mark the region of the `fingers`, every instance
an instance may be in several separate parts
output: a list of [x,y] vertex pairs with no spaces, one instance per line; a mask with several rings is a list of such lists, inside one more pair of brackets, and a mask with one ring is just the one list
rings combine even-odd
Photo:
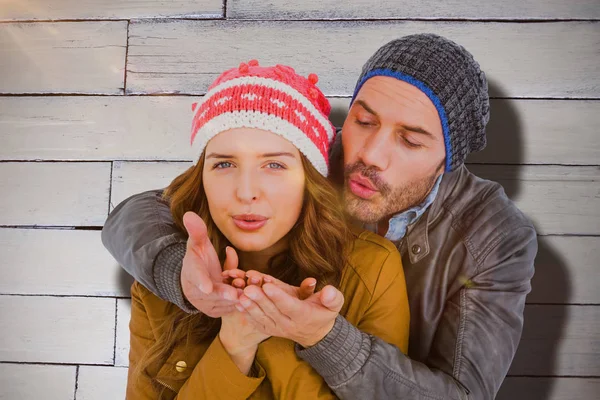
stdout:
[[227,246],[226,249],[226,258],[225,262],[223,266],[223,270],[230,270],[238,268],[239,261],[237,253],[233,247]]
[[273,330],[276,324],[275,319],[282,319],[282,315],[279,311],[265,295],[259,287],[251,285],[244,290],[244,294],[240,298],[240,302],[237,308],[239,310],[241,305],[241,309],[246,312],[249,319],[251,319],[256,326],[266,331]]
[[188,237],[187,246],[189,247],[200,246],[209,241],[208,236],[206,224],[204,222],[197,214],[191,211],[189,211],[184,214],[183,221],[185,227],[188,233]]
[[264,274],[254,270],[251,270],[246,272],[247,282],[250,285],[254,285],[260,287],[261,287],[263,283],[263,279],[267,276]]
[[298,297],[301,301],[309,297],[314,293],[316,286],[317,281],[313,278],[305,278],[307,279],[303,280],[299,288],[298,289]]
[[343,295],[339,290],[329,284],[320,291],[320,298],[321,302],[325,307],[334,312],[338,313],[341,309],[344,303],[344,299]]
[[[244,295],[251,299],[253,303],[257,304],[264,313],[272,319],[278,319],[282,317],[282,316],[278,308],[275,305],[264,293],[262,289],[256,286],[251,285],[244,289]],[[242,297],[240,301],[244,298]]]
[[239,278],[244,279],[246,276],[246,272],[242,270],[236,269],[228,269],[230,270],[226,270],[222,271],[221,275],[224,277],[228,277],[233,279],[235,278]]
[[262,288],[263,291],[282,314],[288,317],[291,317],[297,315],[303,311],[306,312],[310,312],[303,303],[303,302],[293,295],[291,295],[278,285],[270,283],[265,283]]

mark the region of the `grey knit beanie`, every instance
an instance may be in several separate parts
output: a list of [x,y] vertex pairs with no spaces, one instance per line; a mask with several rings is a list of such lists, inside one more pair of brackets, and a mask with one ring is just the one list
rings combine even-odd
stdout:
[[436,107],[442,124],[446,151],[446,172],[454,170],[462,164],[469,153],[483,149],[486,144],[485,129],[490,113],[487,81],[484,73],[471,54],[461,46],[445,38],[431,34],[418,34],[403,37],[388,43],[379,49],[365,64],[355,89],[352,103],[365,81],[375,76],[386,76],[393,77],[414,85],[426,94]]

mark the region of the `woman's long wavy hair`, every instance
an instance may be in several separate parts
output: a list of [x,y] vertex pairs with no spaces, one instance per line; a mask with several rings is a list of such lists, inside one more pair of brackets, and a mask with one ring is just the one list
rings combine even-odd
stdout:
[[[339,286],[351,242],[351,236],[346,219],[340,197],[332,184],[315,169],[305,156],[301,154],[302,163],[305,174],[305,191],[302,209],[298,221],[288,234],[289,248],[283,253],[270,258],[268,273],[284,282],[297,286],[307,277],[314,277],[317,281],[317,291],[327,285]],[[212,318],[202,314],[188,315],[174,305],[170,305],[170,310],[162,329],[163,334],[146,352],[136,367],[134,376],[147,375],[159,389],[161,386],[153,376],[158,370],[149,367],[165,364],[174,347],[183,343],[187,344],[210,340],[217,336],[220,326],[220,318]],[[222,263],[225,257],[225,248],[231,244],[219,230],[211,217],[202,179],[204,160],[203,153],[198,163],[173,180],[163,195],[170,203],[170,207],[175,224],[184,232],[183,215],[188,211],[195,211],[206,223],[208,235]]]

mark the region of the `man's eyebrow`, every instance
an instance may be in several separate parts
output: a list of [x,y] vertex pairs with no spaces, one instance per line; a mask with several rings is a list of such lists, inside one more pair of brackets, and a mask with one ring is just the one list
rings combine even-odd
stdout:
[[378,115],[372,108],[367,105],[365,101],[361,100],[358,100],[354,103],[358,104],[363,107],[366,111],[375,116],[378,117]]
[[435,140],[437,139],[433,134],[422,128],[417,126],[413,126],[403,125],[404,124],[400,125],[402,129],[412,132],[423,134]]

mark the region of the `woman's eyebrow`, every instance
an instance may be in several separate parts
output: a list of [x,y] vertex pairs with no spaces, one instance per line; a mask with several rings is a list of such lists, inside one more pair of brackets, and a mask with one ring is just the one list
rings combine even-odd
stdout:
[[286,157],[296,158],[295,155],[289,152],[276,152],[274,153],[266,153],[261,156],[264,158],[276,157],[283,156],[288,156]]
[[211,153],[205,158],[208,159],[212,158],[219,159],[227,159],[234,158],[234,156],[233,155],[229,155],[216,153]]

